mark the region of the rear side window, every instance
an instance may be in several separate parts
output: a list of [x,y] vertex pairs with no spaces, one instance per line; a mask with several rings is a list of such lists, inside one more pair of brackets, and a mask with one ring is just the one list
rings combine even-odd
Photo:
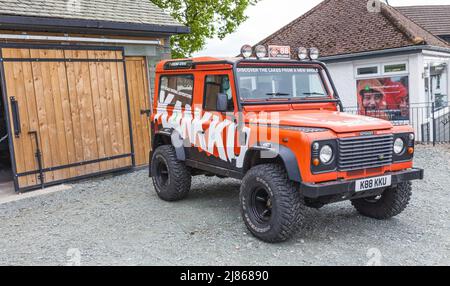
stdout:
[[228,111],[234,111],[234,105],[232,92],[228,75],[209,75],[211,76],[206,76],[205,83],[204,108],[204,110],[209,111],[216,111],[217,107],[217,98],[219,93],[226,94],[228,98]]
[[161,103],[173,106],[179,104],[183,107],[192,104],[193,91],[194,85],[194,75],[173,75],[169,76],[160,76],[160,89],[158,101]]

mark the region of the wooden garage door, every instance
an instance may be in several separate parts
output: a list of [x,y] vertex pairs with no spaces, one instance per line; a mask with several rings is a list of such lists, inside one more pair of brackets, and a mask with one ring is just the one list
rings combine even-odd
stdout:
[[2,54],[11,132],[13,141],[16,182],[19,189],[23,189],[58,182],[63,182],[68,179],[93,175],[108,171],[126,168],[133,166],[128,106],[123,55],[121,51],[111,50],[14,49],[2,48]]
[[131,113],[135,159],[137,167],[138,166],[148,165],[149,161],[150,143],[150,102],[149,83],[145,57],[126,57],[126,64],[128,87],[131,108],[130,109]]

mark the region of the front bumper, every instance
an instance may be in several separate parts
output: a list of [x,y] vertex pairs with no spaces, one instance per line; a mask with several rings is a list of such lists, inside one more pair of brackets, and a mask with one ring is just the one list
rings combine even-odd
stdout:
[[[302,183],[300,189],[304,197],[308,198],[315,199],[322,197],[340,195],[343,199],[348,198],[352,198],[355,194],[356,180],[345,180],[341,181],[337,181],[317,184],[312,184]],[[424,170],[415,168],[407,170],[387,173],[383,175],[392,175],[392,187],[400,183],[415,180],[420,180],[424,178]],[[371,195],[378,193],[376,192],[382,193],[383,189],[379,190],[373,190],[367,193]]]

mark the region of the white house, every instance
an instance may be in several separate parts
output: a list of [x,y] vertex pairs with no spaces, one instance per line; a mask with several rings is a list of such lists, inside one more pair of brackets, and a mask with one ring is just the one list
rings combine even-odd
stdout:
[[[434,34],[421,25],[427,25],[427,21],[416,7],[403,7],[398,9],[374,0],[326,0],[308,12],[260,42],[266,45],[274,44],[295,47],[317,47],[321,52],[321,60],[328,64],[339,94],[347,111],[387,118],[398,124],[408,123],[414,125],[419,141],[450,141],[450,120],[449,105],[450,75],[449,71],[450,61],[450,45],[446,40],[450,34],[450,16],[444,11],[450,11],[450,6],[440,6],[436,9],[427,9],[430,21],[428,28],[438,34]],[[433,11],[444,15],[432,18]],[[443,25],[435,25],[438,21],[443,21]]]

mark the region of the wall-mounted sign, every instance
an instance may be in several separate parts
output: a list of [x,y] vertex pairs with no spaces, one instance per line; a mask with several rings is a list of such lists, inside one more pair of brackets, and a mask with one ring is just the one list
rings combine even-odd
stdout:
[[270,45],[268,46],[269,58],[287,59],[290,59],[290,47],[288,46],[284,46]]
[[357,82],[358,92],[357,97],[359,110],[361,114],[394,121],[397,120],[409,120],[409,87],[408,76],[396,76],[398,77],[379,78],[359,80]]

